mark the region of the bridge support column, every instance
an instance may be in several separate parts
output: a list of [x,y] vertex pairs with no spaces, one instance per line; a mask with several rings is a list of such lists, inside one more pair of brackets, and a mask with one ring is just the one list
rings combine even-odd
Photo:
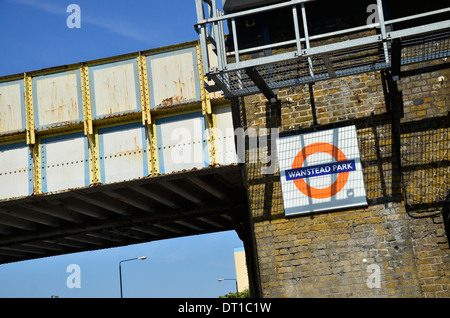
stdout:
[[34,107],[33,102],[32,76],[24,72],[24,93],[26,125],[26,141],[29,147],[33,163],[33,194],[42,194],[41,169],[41,157],[40,144],[35,135]]
[[80,67],[81,81],[81,86],[83,106],[83,115],[84,133],[88,141],[89,146],[90,174],[90,184],[97,184],[101,182],[100,169],[98,134],[97,130],[94,130],[92,119],[91,99],[90,94],[90,87],[88,66],[82,63]]

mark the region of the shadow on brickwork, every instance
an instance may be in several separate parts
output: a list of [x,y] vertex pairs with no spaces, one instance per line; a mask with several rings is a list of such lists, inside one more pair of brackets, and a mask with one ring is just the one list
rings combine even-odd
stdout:
[[[266,102],[266,128],[268,133],[267,144],[267,154],[269,158],[276,158],[276,153],[272,154],[275,149],[275,145],[272,145],[273,139],[271,134],[272,128],[281,128],[281,104],[279,101],[275,103]],[[264,218],[270,218],[273,202],[274,188],[274,183],[279,181],[279,177],[275,178],[267,178],[267,180],[264,189],[263,217]]]
[[403,194],[405,201],[406,210],[411,217],[427,217],[443,213],[443,208],[446,203],[448,206],[448,196],[450,179],[448,173],[450,165],[450,156],[449,152],[450,142],[450,116],[446,116],[429,118],[421,120],[417,122],[410,122],[401,125],[402,137],[402,165],[403,187]]
[[[404,107],[403,102],[405,98],[388,72],[382,72],[382,85],[386,108],[384,113],[357,118],[321,125],[314,125],[294,131],[281,131],[280,136],[293,135],[353,125],[357,127],[361,157],[369,205],[388,204],[392,202],[403,203],[410,217],[427,217],[443,213],[443,208],[449,188],[448,170],[449,164],[450,130],[449,132],[450,119],[448,114],[434,117],[424,117],[406,121],[404,115]],[[280,187],[278,173],[270,176],[251,172],[247,176],[250,185],[261,185],[260,189],[264,191],[263,202],[259,202],[262,193],[249,193],[257,203],[259,213],[252,212],[255,221],[279,218],[285,217],[283,213],[274,212],[274,199],[278,199]],[[281,105],[266,103],[265,120],[267,129],[281,127]],[[408,76],[436,70],[428,67],[421,70],[409,71]],[[310,100],[312,112],[315,112],[313,92],[310,88]],[[275,148],[271,146],[272,139],[268,138],[268,151]],[[245,113],[246,106],[241,102],[242,112]]]
[[448,196],[447,194],[446,200],[444,204],[442,213],[443,213],[444,224],[449,245],[450,245],[450,191],[448,191]]

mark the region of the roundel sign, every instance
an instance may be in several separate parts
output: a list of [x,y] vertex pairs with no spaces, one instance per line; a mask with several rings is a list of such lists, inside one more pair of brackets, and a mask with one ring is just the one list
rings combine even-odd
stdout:
[[277,150],[285,215],[290,215],[315,212],[356,206],[367,205],[366,196],[355,125],[301,135],[282,137],[277,139]]

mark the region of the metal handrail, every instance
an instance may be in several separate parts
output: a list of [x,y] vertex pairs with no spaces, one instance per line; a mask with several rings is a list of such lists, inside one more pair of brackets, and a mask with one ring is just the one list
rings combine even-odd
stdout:
[[[309,2],[318,1],[316,0],[292,0],[284,2],[278,4],[270,5],[253,9],[245,10],[234,13],[224,14],[223,16],[210,18],[208,19],[204,19],[198,20],[197,25],[201,25],[214,22],[217,22],[233,18],[242,17],[242,16],[251,15],[272,10],[291,6]],[[217,0],[211,0],[213,3]],[[203,0],[195,0],[200,2]]]
[[[370,30],[375,28],[380,27],[380,23],[373,23],[367,25],[336,31],[315,35],[309,37],[310,40],[316,40],[355,32],[359,31]],[[450,7],[448,8],[431,11],[425,13],[414,15],[404,17],[385,21],[386,25],[398,23],[439,14],[450,12]],[[263,50],[273,48],[295,44],[297,40],[293,39],[295,40],[290,40],[256,47],[247,49],[239,50],[239,54],[244,54]],[[227,56],[235,55],[235,51],[230,51],[232,52],[227,52]],[[305,37],[301,37],[299,41],[305,41]]]
[[[216,83],[226,94],[231,92],[227,89],[227,73],[235,71],[239,72],[243,69],[288,61],[301,57],[306,58],[311,77],[315,78],[313,60],[317,56],[322,57],[330,75],[336,75],[328,57],[336,52],[350,50],[380,44],[384,62],[383,67],[391,66],[390,55],[390,43],[395,39],[416,37],[427,33],[438,32],[450,29],[450,20],[420,25],[392,31],[388,30],[386,26],[407,21],[411,21],[450,12],[450,7],[384,21],[382,0],[375,0],[378,12],[378,22],[370,24],[316,35],[309,35],[306,16],[305,3],[317,0],[293,0],[280,3],[233,13],[224,13],[216,8],[215,0],[207,0],[210,8],[209,19],[204,16],[203,0],[196,0],[198,23],[195,25],[200,38],[204,74],[213,79]],[[287,7],[291,7],[294,23],[295,39],[252,47],[239,50],[237,37],[236,18]],[[374,35],[368,35],[354,39],[311,47],[310,41],[339,36],[356,32],[370,30],[378,27],[381,31]],[[259,57],[241,61],[240,55],[264,50],[276,48],[285,46],[294,46],[297,50],[284,53],[279,53],[274,55]],[[234,50],[226,53],[223,29],[223,23],[226,20],[230,21]],[[217,67],[211,68],[209,54],[207,47],[208,43],[212,43],[216,49],[218,63]],[[301,36],[297,8],[301,8],[301,19],[303,26]],[[233,55],[235,59],[232,63],[226,59]],[[211,35],[208,31],[208,24],[212,24]],[[223,72],[222,83],[219,77]]]

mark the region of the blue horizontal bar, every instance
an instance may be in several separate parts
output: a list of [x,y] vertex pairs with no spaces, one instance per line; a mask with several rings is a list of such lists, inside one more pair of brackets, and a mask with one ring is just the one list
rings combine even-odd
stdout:
[[288,181],[298,179],[313,177],[319,176],[339,173],[352,171],[356,170],[355,164],[355,160],[344,161],[336,162],[328,164],[316,165],[303,168],[290,169],[285,171],[286,180]]

